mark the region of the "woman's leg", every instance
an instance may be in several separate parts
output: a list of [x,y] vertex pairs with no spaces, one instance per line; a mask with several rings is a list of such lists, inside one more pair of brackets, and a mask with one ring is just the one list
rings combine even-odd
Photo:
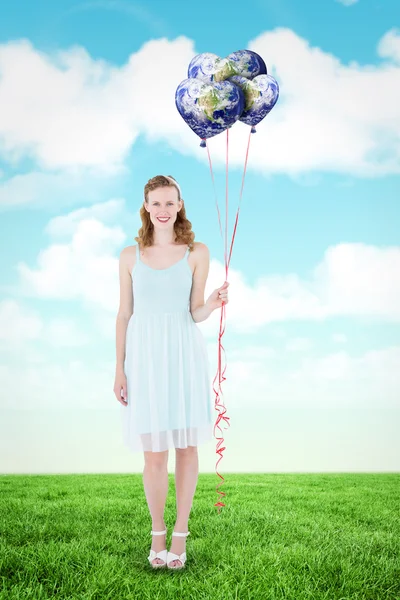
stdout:
[[[174,530],[178,532],[188,532],[188,521],[198,480],[199,465],[198,456],[198,450],[196,446],[190,446],[184,449],[176,448],[176,460],[175,473],[176,495],[177,517]],[[181,554],[185,551],[186,543],[186,537],[173,536],[170,551],[176,554]],[[172,566],[178,566],[182,564],[180,560],[171,561]]]
[[[161,452],[144,451],[145,463],[143,473],[143,480],[145,493],[152,520],[152,530],[157,531],[165,530],[164,512],[168,489],[168,450]],[[156,553],[166,548],[166,535],[158,535],[152,537],[152,548]],[[155,564],[164,562],[161,559],[157,558],[152,561]]]

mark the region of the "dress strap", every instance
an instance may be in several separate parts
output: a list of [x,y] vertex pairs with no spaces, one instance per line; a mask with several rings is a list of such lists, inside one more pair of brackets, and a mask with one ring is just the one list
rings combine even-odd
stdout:
[[190,252],[189,245],[184,256],[184,258],[187,258],[189,255]]
[[140,253],[139,244],[137,244],[136,247],[136,254],[137,262],[140,262]]

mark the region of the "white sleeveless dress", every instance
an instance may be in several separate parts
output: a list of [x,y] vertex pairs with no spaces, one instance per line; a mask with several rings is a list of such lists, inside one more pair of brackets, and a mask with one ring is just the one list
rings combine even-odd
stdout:
[[211,384],[209,374],[206,344],[202,333],[193,319],[190,310],[190,296],[192,284],[192,272],[188,262],[189,247],[182,259],[165,269],[154,269],[141,261],[138,244],[136,250],[136,264],[132,272],[133,300],[133,312],[127,327],[126,336],[124,370],[127,380],[127,406],[120,407],[124,443],[132,452],[143,451],[161,452],[173,447],[184,448],[197,445],[211,439],[213,435],[212,427]]

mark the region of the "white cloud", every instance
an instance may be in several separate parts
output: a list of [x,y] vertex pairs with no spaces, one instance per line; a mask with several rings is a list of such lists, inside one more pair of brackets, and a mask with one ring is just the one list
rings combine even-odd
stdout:
[[296,365],[289,364],[278,354],[269,360],[261,357],[249,363],[239,358],[232,360],[232,355],[228,356],[226,375],[226,380],[223,384],[225,403],[228,408],[228,417],[230,407],[245,406],[249,409],[254,407],[307,408],[335,408],[339,409],[354,408],[366,409],[373,408],[399,408],[400,370],[400,346],[394,346],[385,349],[368,351],[358,356],[353,356],[344,351],[332,353],[321,357],[312,357],[297,355],[300,359]]
[[[89,343],[89,337],[80,330],[74,320],[69,317],[44,319],[31,309],[27,309],[11,299],[7,299],[0,302],[0,350],[8,351],[12,350],[20,352],[21,360],[27,356],[32,356],[32,351],[29,347],[29,342],[40,340],[51,347],[76,347]],[[34,352],[33,357],[41,362],[40,355]]]
[[[372,406],[391,407],[399,407],[400,371],[400,347],[394,346],[380,350],[371,350],[360,356],[354,357],[343,351],[337,352],[324,357],[316,358],[304,358],[299,369],[291,373],[291,378],[294,383],[308,389],[314,389],[316,393],[320,393],[322,387],[330,403],[335,401],[337,406],[358,406],[368,408]],[[327,399],[321,396],[321,403],[326,403]],[[328,391],[332,385],[332,394]]]
[[80,222],[89,219],[94,219],[99,221],[104,224],[110,225],[113,223],[119,223],[122,216],[124,216],[125,208],[125,199],[111,199],[105,202],[101,202],[74,210],[67,214],[58,216],[51,219],[46,228],[45,232],[52,237],[70,237],[76,232],[79,227]]
[[288,341],[286,345],[286,349],[291,352],[303,352],[312,348],[313,344],[312,340],[308,339],[310,338],[304,338],[300,337],[298,338],[294,338]]
[[[228,410],[227,415],[232,419],[234,413],[244,411],[243,418],[249,416],[257,406],[266,410],[273,407],[290,408],[346,409],[351,408],[363,409],[378,408],[383,409],[399,407],[398,391],[400,387],[400,346],[394,346],[379,350],[373,350],[354,356],[342,351],[315,358],[293,355],[299,357],[295,365],[267,347],[246,345],[228,354],[226,380],[222,383],[223,401]],[[32,356],[26,357],[22,354],[18,365],[3,365],[0,369],[1,403],[3,408],[17,408],[21,410],[52,409],[56,398],[57,408],[64,409],[89,408],[97,411],[118,406],[113,391],[115,371],[115,362],[100,362],[92,366],[75,359],[56,364],[50,360]],[[216,365],[216,343],[208,347],[211,381],[215,375]],[[21,368],[24,374],[21,378]]]
[[[174,101],[175,90],[194,52],[192,42],[182,37],[171,43],[165,39],[147,42],[138,53],[132,54],[127,64],[117,67],[103,60],[93,60],[84,48],[75,46],[67,51],[60,51],[51,56],[36,50],[28,40],[0,45],[0,102],[2,106],[0,117],[1,150],[3,155],[14,164],[26,156],[35,158],[41,167],[47,169],[83,167],[93,167],[113,173],[122,167],[127,154],[141,132],[156,140],[182,131],[190,137],[177,112]],[[157,77],[148,77],[157,63]]]
[[90,343],[91,339],[88,334],[84,333],[78,326],[73,318],[63,317],[61,318],[54,318],[50,320],[46,327],[45,335],[42,339],[48,342],[51,346],[58,347],[76,347],[85,345]]
[[100,196],[111,193],[114,180],[109,174],[98,172],[94,174],[83,170],[73,172],[69,169],[68,172],[60,171],[56,173],[33,171],[25,173],[19,173],[0,182],[0,210],[14,209],[24,207],[32,207],[36,209],[60,210],[64,207],[68,207],[85,202],[92,202]]
[[332,335],[332,340],[336,343],[346,343],[347,341],[347,337],[345,334],[341,333],[336,333]]
[[[252,287],[246,282],[243,274],[232,269],[229,274],[230,285],[229,289],[230,297],[227,307],[227,327],[238,332],[256,331],[260,326],[268,323],[295,320],[322,320],[334,316],[347,316],[375,318],[388,321],[400,322],[400,248],[396,247],[380,248],[359,243],[344,243],[328,248],[322,260],[313,270],[308,278],[301,279],[296,273],[284,275],[271,275],[260,277]],[[210,290],[219,286],[224,279],[225,272],[223,265],[213,260],[208,284]],[[214,331],[218,315],[213,315],[204,326],[205,331]]]
[[[111,407],[113,402],[118,403],[112,391],[114,382],[112,366],[99,364],[94,368],[80,361],[72,359],[63,363],[55,364],[49,360],[43,363],[31,364],[21,361],[21,365],[15,366],[4,366],[0,369],[1,401],[1,407],[23,410],[91,408],[95,411]],[[23,377],[21,377],[21,368],[23,368]],[[115,364],[113,368],[115,372]]]
[[79,222],[70,242],[52,244],[38,255],[38,268],[33,269],[22,262],[18,263],[17,268],[21,277],[23,292],[29,295],[35,295],[42,298],[77,299],[90,306],[94,304],[100,308],[114,312],[118,311],[118,258],[114,254],[127,237],[120,227],[108,227],[92,217]]
[[[0,208],[15,207],[25,204],[29,204],[37,200],[37,192],[35,188],[37,187],[38,180],[46,178],[46,174],[39,174],[33,173],[28,177],[24,175],[18,175],[5,181],[0,184]],[[54,181],[54,175],[47,176],[48,180]]]
[[[353,62],[348,65],[342,64],[339,59],[317,47],[313,47],[289,29],[278,29],[261,35],[250,44],[250,48],[265,57],[268,64],[279,80],[282,92],[279,103],[267,118],[265,129],[260,125],[257,129],[264,131],[262,136],[255,135],[252,150],[252,166],[273,171],[298,172],[310,170],[337,171],[369,176],[400,172],[400,105],[397,101],[397,90],[400,85],[400,67],[389,62],[378,66],[368,65],[363,66]],[[378,105],[376,96],[371,90],[380,89]],[[269,143],[266,149],[264,134],[268,135]]]
[[[230,357],[234,360],[239,359],[249,362],[255,361],[259,362],[260,360],[269,359],[275,356],[277,351],[272,347],[264,345],[260,346],[254,346],[248,345],[243,347],[237,348],[233,348],[230,352]],[[213,348],[215,345],[209,347]]]
[[400,64],[400,29],[393,28],[384,35],[381,39],[378,46],[378,55],[382,57],[391,59],[398,64]]
[[[192,41],[182,36],[171,42],[165,38],[148,42],[122,66],[92,59],[85,49],[77,47],[51,55],[36,50],[28,40],[0,45],[0,121],[1,155],[14,165],[26,157],[34,159],[44,169],[94,168],[103,172],[113,173],[121,167],[140,133],[153,142],[165,141],[178,152],[192,155],[206,163],[206,153],[198,147],[199,140],[179,116],[174,103],[175,88],[186,75],[188,63],[196,52]],[[400,35],[395,28],[386,33],[378,44],[378,55],[387,60],[378,65],[342,64],[338,58],[309,43],[289,29],[279,28],[261,35],[246,45],[265,58],[270,72],[276,75],[280,83],[281,97],[276,107],[258,127],[258,133],[252,137],[251,159],[249,167],[262,173],[273,172],[289,173],[293,176],[319,170],[374,176],[400,172],[400,104],[396,101],[400,81],[399,51]],[[232,130],[230,156],[232,166],[243,164],[243,153],[249,128],[238,122]],[[225,135],[218,135],[209,142],[215,166],[225,160]],[[149,77],[153,64],[157,64],[158,78]],[[379,89],[379,98],[372,92]]]
[[[293,338],[287,345],[287,350],[294,350],[289,355],[264,344],[242,344],[229,349],[226,358],[226,381],[222,386],[225,402],[231,407],[253,408],[259,406],[338,408],[388,408],[399,407],[398,392],[400,388],[400,347],[395,346],[379,350],[371,350],[356,356],[342,350],[318,357],[311,357],[304,353],[311,345],[306,338]],[[38,408],[53,408],[55,397],[59,408],[106,408],[116,402],[112,390],[115,367],[113,362],[88,366],[75,358],[55,364],[53,358],[36,349],[35,340],[53,347],[79,346],[88,342],[88,336],[79,329],[72,318],[52,318],[46,321],[30,309],[25,309],[12,300],[0,303],[0,349],[8,352],[11,348],[18,357],[16,364],[2,365],[0,371],[1,402],[3,407],[31,410]],[[207,344],[211,379],[215,375],[217,363],[217,346],[215,338]],[[343,334],[334,334],[336,341],[345,341]]]
[[3,300],[0,304],[0,340],[1,346],[5,348],[10,344],[21,344],[26,341],[39,338],[43,330],[43,324],[42,319],[31,310],[22,310],[18,303],[13,300]]
[[[229,302],[226,308],[227,328],[240,333],[255,331],[262,325],[293,320],[321,320],[338,315],[375,318],[388,321],[400,322],[400,247],[381,248],[358,243],[344,243],[328,248],[322,260],[311,272],[308,278],[300,278],[296,273],[262,276],[251,286],[240,271],[229,269]],[[63,232],[70,232],[71,238],[61,243],[52,243],[39,254],[36,267],[31,267],[22,262],[17,265],[21,280],[22,293],[43,298],[76,299],[90,309],[94,320],[102,323],[103,333],[110,337],[114,335],[114,321],[119,302],[118,265],[118,253],[127,236],[119,226],[109,227],[93,216],[110,215],[121,208],[117,201],[72,212],[62,217],[57,217],[48,224],[47,231],[56,236]],[[204,299],[225,281],[225,268],[219,261],[212,259]],[[215,336],[219,326],[219,311],[214,311],[210,318],[198,325],[206,336]],[[133,237],[128,243],[134,243]]]
[[62,174],[49,174],[37,172],[32,172],[25,174],[18,174],[2,182],[0,186],[0,208],[15,208],[26,204],[40,206],[43,201],[43,193],[46,189],[47,194],[52,195],[56,199],[58,208],[60,203],[60,196],[65,185],[70,193],[72,187],[70,178]]

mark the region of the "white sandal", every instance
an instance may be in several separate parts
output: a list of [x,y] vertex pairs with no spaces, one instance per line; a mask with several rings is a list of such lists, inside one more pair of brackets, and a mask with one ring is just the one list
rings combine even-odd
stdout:
[[[178,555],[169,551],[168,550],[166,562],[167,562],[167,567],[171,569],[180,569],[184,567],[186,560],[186,552],[184,552],[180,555]],[[174,531],[171,536],[176,536],[185,537],[189,535],[190,534],[189,530],[187,533],[179,533]],[[183,564],[176,566],[170,566],[170,562],[174,561],[175,560],[179,560]]]
[[[157,568],[164,567],[166,566],[167,556],[167,550],[166,547],[163,551],[155,552],[152,548],[148,557],[150,564],[153,568]],[[151,531],[152,536],[153,535],[163,535],[167,533],[166,529],[162,531]],[[156,558],[158,558],[164,561],[163,563],[155,563],[155,565],[152,561]]]

